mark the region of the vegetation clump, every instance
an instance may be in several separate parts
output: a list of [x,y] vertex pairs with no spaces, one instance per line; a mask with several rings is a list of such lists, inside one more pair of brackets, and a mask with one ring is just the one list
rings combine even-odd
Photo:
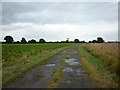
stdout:
[[107,43],[101,44],[102,43],[98,44],[84,44],[80,47],[79,51],[80,53],[82,65],[85,67],[86,71],[89,75],[91,79],[92,79],[95,84],[96,82],[96,86],[100,88],[115,88],[119,86],[119,82],[118,81],[120,77],[119,76],[118,72],[120,72],[118,66],[119,66],[118,63],[118,45],[117,43],[113,43],[111,44]]
[[56,88],[59,83],[61,83],[62,80],[61,77],[63,74],[63,70],[62,72],[63,68],[68,64],[62,60],[61,65],[61,66],[57,68],[55,74],[54,72],[52,79],[53,77],[53,79],[50,84],[48,88]]

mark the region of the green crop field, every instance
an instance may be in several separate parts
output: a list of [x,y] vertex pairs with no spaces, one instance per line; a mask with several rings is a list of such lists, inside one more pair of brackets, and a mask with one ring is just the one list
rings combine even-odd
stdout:
[[[41,65],[45,63],[48,59],[60,51],[64,49],[69,46],[71,45],[69,44],[3,44],[2,47],[2,61],[1,63],[3,67],[3,76],[2,74],[3,81],[3,85],[4,85],[13,80],[18,78],[19,77],[23,75],[23,73],[35,66],[37,65]],[[9,78],[8,76],[9,74]]]
[[5,65],[5,67],[13,65],[18,62],[21,62],[21,58],[22,59],[35,55],[36,55],[43,52],[46,53],[49,51],[51,51],[55,49],[63,47],[68,46],[68,44],[4,44],[6,45],[2,45],[2,52],[3,50],[2,55],[2,60],[3,58],[2,63],[4,67]]

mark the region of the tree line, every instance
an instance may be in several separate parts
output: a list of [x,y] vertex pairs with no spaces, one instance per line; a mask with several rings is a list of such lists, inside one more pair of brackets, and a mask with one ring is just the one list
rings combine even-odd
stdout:
[[[28,41],[23,37],[22,37],[21,41],[14,41],[13,37],[11,36],[5,36],[4,38],[5,42],[2,43],[87,43],[85,41],[81,41],[78,39],[74,39],[74,41],[68,41],[70,40],[63,41],[57,42],[59,41],[55,42],[46,42],[45,39],[41,38],[41,40],[40,38],[38,42],[34,39],[32,39]],[[98,36],[97,40],[89,41],[89,43],[104,43],[104,42],[103,38],[99,37]]]
[[[4,36],[5,43],[36,43],[38,42],[34,39],[32,39],[27,42],[27,41],[23,36],[21,40],[22,41],[17,41],[15,42],[12,36],[6,36],[5,38]],[[39,43],[45,43],[46,42],[42,37],[39,41]]]

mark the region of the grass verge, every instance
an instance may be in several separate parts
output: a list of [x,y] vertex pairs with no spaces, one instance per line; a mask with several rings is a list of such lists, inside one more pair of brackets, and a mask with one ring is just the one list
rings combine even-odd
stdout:
[[68,47],[61,47],[63,48],[56,49],[52,51],[48,51],[45,55],[44,52],[42,55],[40,54],[32,56],[28,59],[27,57],[27,61],[23,63],[18,63],[12,66],[7,67],[3,67],[2,72],[2,80],[3,78],[2,82],[2,86],[4,87],[11,82],[12,82],[23,76],[25,72],[26,72],[34,67],[38,65],[42,65],[46,63],[47,60],[55,55],[62,50]]
[[90,78],[93,82],[95,85],[95,87],[100,88],[117,88],[118,86],[118,80],[117,75],[110,72],[106,69],[102,61],[94,56],[92,56],[92,54],[85,49],[81,46],[80,46],[79,50],[81,58],[81,62],[86,71],[86,74],[87,72]]
[[53,78],[48,88],[56,88],[58,84],[62,82],[61,77],[63,74],[62,69],[63,71],[63,68],[68,64],[66,63],[62,60],[61,65],[61,66],[57,68],[55,73],[54,73],[52,78]]

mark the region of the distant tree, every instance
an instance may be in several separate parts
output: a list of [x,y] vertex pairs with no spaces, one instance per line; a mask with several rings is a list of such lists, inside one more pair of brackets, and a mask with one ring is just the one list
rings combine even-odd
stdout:
[[69,40],[64,41],[67,43],[69,43]]
[[84,41],[82,41],[82,43],[87,43]]
[[87,43],[84,41],[78,41],[81,43]]
[[32,40],[27,41],[30,43],[36,43],[36,40],[32,39]]
[[46,41],[42,38],[38,41],[41,43],[45,43]]
[[27,43],[26,39],[23,37],[21,41],[21,43]]
[[66,38],[68,39],[64,42],[69,43],[69,38]]
[[70,43],[74,43],[74,41],[69,41]]
[[92,43],[92,41],[89,41],[89,43]]
[[7,36],[3,39],[6,40],[6,43],[12,43],[14,40],[12,36]]
[[61,41],[61,43],[65,43],[67,41]]
[[20,43],[18,40],[16,43]]
[[79,43],[79,39],[75,39],[74,41],[75,43]]
[[104,42],[103,38],[99,37],[97,39],[98,44],[99,43],[103,43]]
[[51,41],[47,42],[50,43],[54,43]]
[[95,40],[93,40],[92,43],[97,43],[97,41]]
[[59,41],[56,41],[56,43],[59,43]]

